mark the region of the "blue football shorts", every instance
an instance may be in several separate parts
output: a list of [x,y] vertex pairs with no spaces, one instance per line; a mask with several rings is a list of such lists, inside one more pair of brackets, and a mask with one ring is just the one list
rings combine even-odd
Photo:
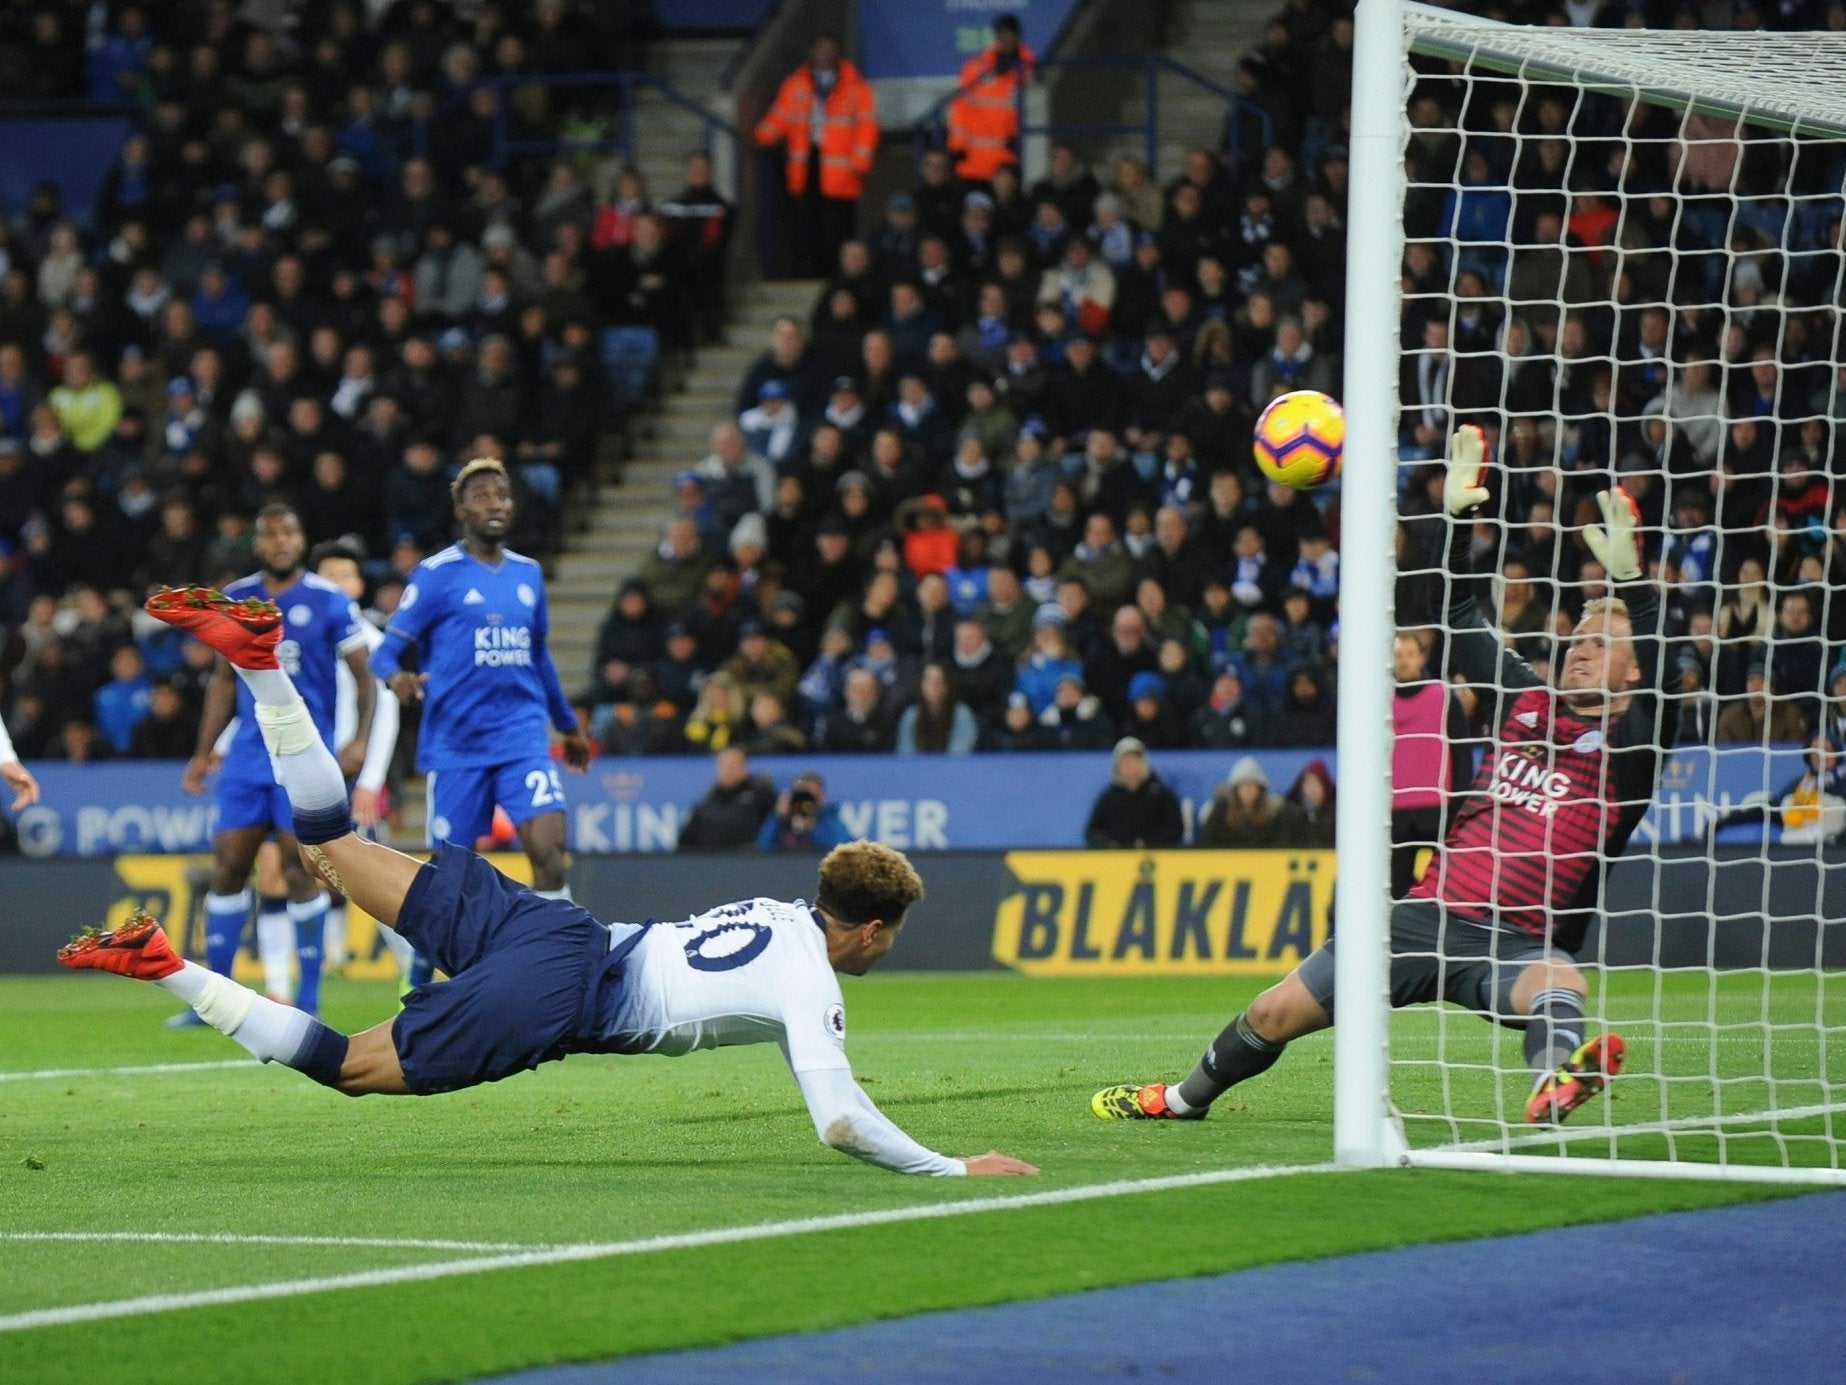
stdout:
[[543,813],[567,811],[567,803],[558,766],[546,754],[494,766],[433,769],[426,774],[429,843],[433,848],[452,843],[472,849],[491,829],[495,805],[504,809],[515,827]]
[[259,765],[237,756],[227,756],[219,773],[214,790],[217,813],[215,831],[223,831],[262,827],[292,833],[294,829],[293,815],[286,792],[276,782],[266,759]]

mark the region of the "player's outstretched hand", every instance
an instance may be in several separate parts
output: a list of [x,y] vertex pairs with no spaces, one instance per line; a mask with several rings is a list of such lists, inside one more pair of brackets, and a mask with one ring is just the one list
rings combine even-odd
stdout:
[[567,767],[576,773],[586,772],[592,760],[591,748],[588,738],[583,732],[574,730],[561,738],[562,750]]
[[206,777],[219,767],[220,757],[215,754],[195,756],[188,761],[183,772],[182,781],[183,790],[189,795],[200,796],[207,792]]
[[11,805],[12,811],[16,812],[39,801],[40,789],[36,779],[24,765],[16,761],[0,762],[0,779],[14,790],[14,797]]
[[349,779],[357,775],[364,765],[368,745],[363,741],[353,739],[339,749],[336,756],[342,775]]
[[987,1154],[964,1159],[967,1176],[1011,1176],[1036,1175],[1041,1171],[1035,1166],[997,1151],[991,1151]]
[[371,829],[383,818],[382,790],[355,787],[350,793],[350,808],[354,824],[363,829]]
[[1451,516],[1460,516],[1488,499],[1489,493],[1482,484],[1486,468],[1484,432],[1476,425],[1462,425],[1450,437],[1444,493],[1445,508]]
[[392,675],[387,684],[390,691],[398,697],[401,702],[407,705],[421,700],[424,693],[424,686],[428,680],[428,674],[414,674],[407,671],[401,671]]
[[1590,525],[1584,531],[1585,542],[1613,580],[1622,583],[1635,581],[1641,576],[1641,552],[1638,532],[1639,512],[1634,500],[1619,485],[1595,497],[1605,522],[1601,525]]

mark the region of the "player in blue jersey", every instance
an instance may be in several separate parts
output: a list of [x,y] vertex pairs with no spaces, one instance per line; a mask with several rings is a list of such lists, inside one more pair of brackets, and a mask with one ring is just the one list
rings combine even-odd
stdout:
[[[531,863],[534,889],[545,897],[569,898],[564,871],[567,829],[563,786],[549,752],[548,725],[560,732],[566,764],[578,773],[587,769],[591,754],[547,648],[548,616],[542,571],[538,562],[504,547],[515,509],[508,473],[498,460],[478,457],[464,465],[450,489],[463,539],[419,563],[372,659],[372,670],[403,702],[425,701],[417,764],[425,772],[430,845],[453,843],[470,848],[491,829],[495,805],[507,811]],[[414,645],[422,672],[404,671],[401,657]]]
[[[202,795],[215,760],[214,746],[235,711],[240,723],[220,766],[215,792],[217,812],[211,885],[207,898],[207,964],[218,973],[230,975],[251,905],[250,874],[262,842],[273,831],[281,842],[289,914],[295,923],[300,977],[295,1004],[313,1014],[318,1008],[323,933],[329,897],[299,862],[286,795],[276,783],[254,716],[250,695],[221,657],[207,692],[197,751],[184,772],[187,792]],[[285,621],[277,658],[297,684],[323,742],[333,749],[338,666],[344,660],[359,686],[354,736],[336,752],[343,770],[356,774],[364,759],[376,702],[360,611],[345,591],[305,570],[306,541],[299,517],[289,505],[266,505],[255,519],[253,547],[263,569],[224,588],[227,598],[273,600]],[[202,1023],[188,1010],[169,1022],[179,1027]]]

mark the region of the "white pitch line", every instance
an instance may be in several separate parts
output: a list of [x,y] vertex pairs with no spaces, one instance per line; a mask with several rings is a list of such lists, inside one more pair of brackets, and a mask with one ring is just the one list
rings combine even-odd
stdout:
[[0,1082],[143,1075],[240,1068],[258,1069],[263,1065],[247,1057],[242,1059],[104,1067],[48,1069],[25,1071],[0,1071]]
[[434,1250],[477,1253],[546,1250],[556,1246],[545,1244],[406,1238],[382,1238],[215,1233],[138,1232],[0,1231],[0,1242],[47,1243],[105,1243],[198,1244]]
[[964,1216],[1294,1175],[1338,1172],[1332,1163],[1282,1167],[1258,1166],[1139,1180],[1125,1180],[1050,1191],[729,1227],[616,1242],[578,1244],[320,1277],[65,1306],[0,1316],[0,1333],[359,1288],[369,1288],[516,1269],[599,1260],[882,1225]]

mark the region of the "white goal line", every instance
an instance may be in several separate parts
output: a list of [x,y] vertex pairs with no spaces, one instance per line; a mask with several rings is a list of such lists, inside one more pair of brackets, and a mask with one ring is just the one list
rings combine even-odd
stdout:
[[615,1258],[909,1222],[940,1219],[1298,1175],[1341,1172],[1331,1163],[1284,1166],[1256,1166],[1137,1180],[1122,1180],[1033,1193],[963,1200],[712,1229],[615,1242],[597,1242],[526,1249],[433,1263],[180,1293],[155,1295],[35,1310],[0,1316],[1,1333],[352,1289],[379,1287],[500,1271]]

